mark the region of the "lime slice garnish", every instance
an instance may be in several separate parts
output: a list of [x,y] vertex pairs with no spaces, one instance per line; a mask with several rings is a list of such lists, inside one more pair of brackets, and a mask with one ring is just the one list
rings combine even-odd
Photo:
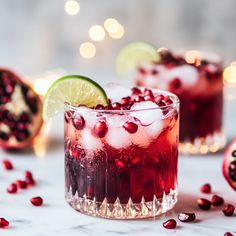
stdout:
[[159,62],[160,58],[160,57],[155,47],[147,43],[143,42],[134,42],[127,45],[123,48],[122,48],[117,57],[116,63],[116,67],[117,73],[119,77],[122,77],[130,71],[134,69],[140,65],[147,63],[155,63]]
[[43,109],[43,120],[47,120],[55,115],[59,112],[64,110],[64,103],[67,102],[72,105],[76,106],[81,105],[85,105],[89,107],[93,107],[98,104],[107,105],[107,96],[105,92],[101,86],[94,81],[86,77],[77,75],[69,75],[71,76],[66,76],[59,79],[52,84],[48,90],[44,98]]

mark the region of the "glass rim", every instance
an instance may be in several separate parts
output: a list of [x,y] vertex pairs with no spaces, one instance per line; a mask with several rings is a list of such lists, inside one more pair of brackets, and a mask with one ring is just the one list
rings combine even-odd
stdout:
[[153,89],[151,90],[160,93],[160,95],[169,95],[172,99],[173,97],[173,103],[160,107],[150,108],[139,109],[129,110],[104,110],[106,109],[97,110],[93,108],[90,108],[84,105],[79,105],[81,106],[74,105],[67,102],[64,103],[64,107],[75,112],[82,108],[87,108],[89,112],[101,113],[114,114],[124,114],[138,112],[154,110],[164,110],[170,108],[174,109],[175,108],[179,106],[180,102],[180,101],[177,95],[168,91],[157,89]]

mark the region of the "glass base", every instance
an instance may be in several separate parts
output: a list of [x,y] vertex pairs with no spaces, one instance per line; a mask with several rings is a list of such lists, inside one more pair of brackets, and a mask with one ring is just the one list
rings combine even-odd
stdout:
[[71,192],[66,192],[66,201],[76,210],[87,215],[96,216],[104,218],[117,219],[132,219],[147,218],[156,216],[166,212],[174,207],[177,201],[177,190],[171,190],[169,194],[164,196],[158,199],[154,195],[153,201],[147,202],[146,203],[143,197],[141,203],[133,203],[130,197],[127,204],[121,204],[119,198],[117,198],[114,204],[108,203],[106,197],[102,202],[98,202],[95,200],[87,199],[85,194],[81,199],[76,193],[73,197]]
[[221,132],[217,132],[212,135],[208,135],[207,137],[203,138],[195,138],[194,142],[185,141],[185,142],[179,144],[179,152],[182,154],[201,154],[214,153],[224,148],[224,147],[226,143],[226,139],[223,133]]

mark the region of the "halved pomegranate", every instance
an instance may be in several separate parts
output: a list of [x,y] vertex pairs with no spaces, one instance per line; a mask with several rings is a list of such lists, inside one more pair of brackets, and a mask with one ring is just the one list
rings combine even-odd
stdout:
[[236,138],[229,146],[226,150],[224,155],[223,166],[223,174],[230,186],[236,191]]
[[42,123],[41,113],[42,109],[42,103],[39,96],[32,90],[32,88],[22,81],[19,76],[12,72],[12,71],[0,68],[0,147],[8,149],[20,149],[29,146],[32,142],[33,139],[39,131],[41,127]]

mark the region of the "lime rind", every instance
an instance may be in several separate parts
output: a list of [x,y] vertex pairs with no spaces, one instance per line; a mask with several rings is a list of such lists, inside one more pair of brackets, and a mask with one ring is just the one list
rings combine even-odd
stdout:
[[81,105],[85,105],[89,107],[93,107],[98,104],[107,105],[107,96],[103,88],[99,84],[92,80],[84,76],[76,75],[68,75],[70,76],[65,76],[59,79],[52,84],[45,95],[43,107],[43,119],[46,120],[54,116],[59,112],[64,110],[64,103],[67,102],[72,105],[76,106]]
[[157,63],[160,61],[160,57],[155,47],[150,44],[144,42],[138,41],[140,42],[134,42],[127,45],[123,48],[122,48],[117,57],[116,64],[116,69],[117,73],[120,78],[124,77],[128,72],[138,67],[139,65],[147,63]]

